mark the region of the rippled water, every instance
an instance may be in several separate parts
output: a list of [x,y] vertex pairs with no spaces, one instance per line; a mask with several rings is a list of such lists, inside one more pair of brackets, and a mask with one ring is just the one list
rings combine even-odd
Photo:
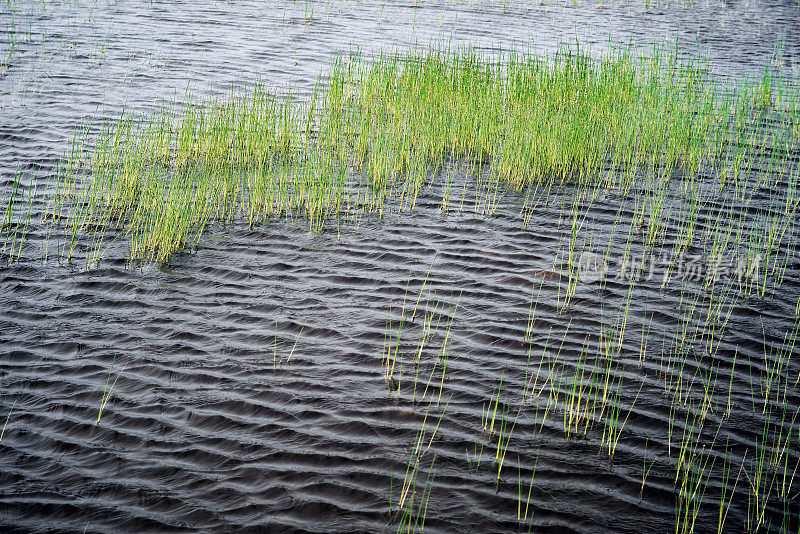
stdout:
[[[523,225],[523,195],[507,191],[494,218],[472,215],[474,199],[465,198],[464,212],[441,217],[438,190],[425,192],[416,211],[346,222],[340,233],[310,234],[304,221],[278,221],[251,229],[244,223],[212,228],[194,251],[179,254],[162,267],[128,265],[123,240],[113,245],[97,268],[65,267],[47,258],[49,225],[33,224],[20,261],[0,268],[0,413],[10,413],[0,446],[0,528],[6,532],[128,532],[231,531],[383,532],[398,528],[389,503],[396,502],[415,437],[423,422],[430,432],[443,407],[447,407],[425,460],[436,457],[425,528],[433,532],[529,531],[517,518],[535,464],[533,531],[660,532],[673,529],[675,467],[665,436],[670,414],[663,383],[680,375],[673,369],[664,374],[658,347],[639,363],[644,328],[657,341],[675,340],[677,319],[685,309],[680,288],[643,284],[632,303],[620,370],[625,370],[624,406],[632,411],[613,461],[600,451],[600,428],[579,439],[565,441],[559,412],[542,422],[545,397],[517,403],[531,368],[556,358],[577,362],[587,337],[594,336],[625,306],[628,283],[582,284],[565,312],[556,258],[569,239],[569,221],[559,219],[571,191],[554,191]],[[490,53],[515,47],[551,51],[564,41],[600,48],[626,42],[641,47],[676,39],[683,55],[708,54],[712,71],[721,77],[758,76],[770,63],[796,79],[800,74],[800,7],[794,2],[720,2],[646,7],[641,1],[604,7],[593,4],[303,2],[2,2],[0,15],[0,182],[8,185],[19,171],[25,184],[45,186],[76,129],[193,92],[212,95],[257,80],[306,96],[337,52],[395,50],[415,46],[473,46]],[[757,442],[760,430],[751,399],[766,347],[777,348],[793,325],[800,261],[791,250],[783,287],[767,298],[736,301],[715,366],[734,374],[733,415],[722,433],[739,458]],[[413,357],[426,311],[436,307],[451,322],[449,362],[442,388],[442,401],[424,421],[433,394],[414,390]],[[499,478],[491,442],[479,467],[472,460],[495,394],[519,414]],[[400,352],[406,357],[401,383],[386,385],[383,366],[387,336],[396,335],[400,307],[418,301],[420,312],[401,337]],[[607,236],[622,198],[607,197],[593,209],[599,237]],[[727,524],[731,532],[741,531],[748,513],[745,475]],[[419,368],[428,374],[444,342],[443,327],[429,340]],[[541,286],[535,320],[526,342],[532,288]],[[716,531],[717,516],[702,513],[696,531]],[[707,505],[713,511],[722,482],[710,479]],[[772,503],[767,515],[778,532],[783,512]],[[104,388],[118,377],[97,427]],[[682,370],[687,378],[706,371],[708,360]],[[788,393],[790,414],[798,407],[797,383]],[[720,419],[727,396],[716,399],[712,417]],[[787,515],[796,531],[798,504]],[[652,466],[642,493],[643,464]],[[797,357],[784,372],[797,377]]]

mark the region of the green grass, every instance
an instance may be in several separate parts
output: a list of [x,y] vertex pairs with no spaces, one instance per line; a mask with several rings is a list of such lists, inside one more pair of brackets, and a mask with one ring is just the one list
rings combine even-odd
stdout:
[[112,383],[111,379],[114,369],[114,362],[117,356],[115,356],[108,374],[107,378],[101,398],[99,411],[95,422],[95,426],[99,426],[102,413],[111,397],[114,388],[120,376],[124,370],[125,366],[118,372]]
[[[79,131],[50,192],[49,216],[63,227],[62,259],[102,255],[106,237],[120,234],[130,237],[130,258],[162,262],[189,245],[196,245],[210,224],[242,219],[253,225],[280,217],[306,218],[310,231],[321,231],[326,224],[364,213],[411,209],[440,168],[464,161],[475,176],[476,213],[491,215],[507,188],[549,190],[554,184],[577,183],[588,189],[628,191],[680,175],[687,184],[699,173],[715,173],[739,186],[746,154],[732,161],[731,148],[752,135],[755,116],[765,114],[766,82],[720,88],[699,61],[683,61],[663,47],[644,55],[621,49],[594,56],[581,49],[563,48],[550,58],[530,52],[510,52],[493,59],[468,48],[452,52],[433,49],[365,58],[358,56],[336,58],[326,78],[304,102],[268,91],[264,85],[234,90],[224,97],[200,99],[188,95],[186,105],[168,104],[148,116],[124,116],[103,126],[95,137]],[[676,253],[693,243],[700,195],[683,215]],[[663,186],[651,202],[649,241],[663,234]],[[769,222],[773,231],[754,247],[771,252],[782,240],[785,216]],[[797,116],[786,111],[780,141],[796,147]],[[778,92],[798,111],[797,99],[767,73],[774,101]],[[443,210],[451,210],[449,183],[442,201]],[[81,245],[83,235],[95,232],[94,246]]]

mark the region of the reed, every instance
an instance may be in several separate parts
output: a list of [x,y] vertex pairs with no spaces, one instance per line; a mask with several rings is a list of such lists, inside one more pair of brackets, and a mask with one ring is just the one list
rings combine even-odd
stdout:
[[296,349],[306,325],[303,325],[295,338],[292,347],[287,355],[284,348],[281,350],[279,356],[278,349],[277,320],[274,339],[274,350],[273,365],[276,367],[280,367],[285,363],[289,363]]
[[[445,406],[432,429],[428,429],[428,419],[431,406],[429,405],[425,412],[421,426],[415,437],[406,468],[401,490],[397,503],[393,503],[390,490],[390,512],[393,508],[393,516],[399,519],[397,532],[415,532],[423,530],[432,486],[433,469],[436,459],[435,454],[429,464],[425,465],[427,454],[433,443],[448,406]],[[417,498],[419,477],[424,471],[428,473],[420,491],[421,495],[419,500]],[[417,506],[416,511],[414,505],[416,500]]]
[[8,196],[4,211],[0,214],[0,238],[2,242],[2,248],[0,248],[0,255],[7,255],[7,263],[11,264],[19,260],[29,231],[33,212],[33,206],[37,196],[37,189],[33,175],[27,187],[22,186],[22,174],[18,171],[12,182],[6,186],[3,197]]
[[[448,301],[438,299],[435,294],[425,299],[421,314],[421,322],[413,320],[423,301],[426,285],[433,268],[434,258],[423,280],[412,309],[409,299],[408,289],[411,283],[411,277],[408,281],[399,316],[395,322],[391,308],[386,318],[382,354],[382,362],[384,378],[389,394],[399,399],[401,394],[402,372],[404,365],[412,370],[411,400],[415,403],[425,401],[429,391],[438,391],[437,404],[441,403],[447,369],[451,354],[451,331],[458,308],[458,299],[454,303],[452,293]],[[417,332],[417,341],[411,346],[403,337],[411,331]],[[437,342],[442,343],[438,349],[430,346]],[[405,356],[412,346],[411,358]],[[435,379],[437,368],[440,372],[440,377]],[[431,357],[431,348],[436,357]]]
[[750,487],[747,508],[746,527],[749,532],[757,532],[764,523],[767,507],[774,479],[767,485],[769,466],[768,440],[769,430],[768,422],[765,418],[760,438],[756,445],[754,462],[749,470],[744,470]]
[[696,523],[708,485],[708,481],[713,469],[716,458],[708,451],[695,449],[685,453],[691,456],[684,463],[683,470],[679,473],[680,477],[677,500],[675,533],[690,534],[694,531]]
[[536,459],[531,474],[530,480],[528,484],[528,490],[523,509],[523,493],[521,473],[521,466],[518,475],[518,497],[517,518],[517,522],[523,525],[527,523],[529,524],[529,532],[532,527],[534,514],[532,509],[529,517],[529,510],[531,502],[531,496],[533,487],[533,483],[538,465],[539,455],[537,451]]
[[589,411],[589,404],[594,388],[594,369],[590,368],[587,360],[588,338],[578,359],[577,365],[573,372],[571,383],[565,391],[563,404],[565,436],[568,440],[579,433],[579,427],[583,422],[583,435],[586,434],[592,422]]
[[[337,57],[324,84],[318,84],[308,102],[268,90],[263,84],[237,89],[220,98],[200,99],[187,95],[184,103],[166,104],[149,116],[126,115],[102,126],[99,135],[90,139],[85,128],[79,129],[50,192],[50,216],[64,228],[64,259],[71,260],[80,249],[80,236],[101,228],[130,237],[130,258],[162,262],[200,238],[209,225],[242,217],[252,225],[282,217],[304,217],[311,231],[320,231],[330,222],[372,212],[382,215],[390,200],[397,210],[413,209],[420,194],[449,162],[471,162],[475,177],[475,208],[480,215],[492,215],[507,189],[539,188],[548,191],[556,184],[575,183],[596,199],[600,187],[627,191],[643,182],[647,190],[638,219],[649,213],[645,242],[649,247],[665,239],[668,175],[679,172],[689,201],[679,213],[676,254],[693,244],[705,187],[695,178],[701,170],[723,168],[719,162],[755,124],[768,128],[755,114],[781,84],[771,78],[756,90],[746,84],[737,94],[761,94],[757,99],[721,97],[727,89],[701,74],[698,60],[683,61],[664,46],[644,55],[625,48],[594,55],[579,47],[563,47],[549,58],[527,50],[489,58],[470,48],[451,51],[433,49],[381,55],[370,60],[356,55]],[[789,215],[770,221],[771,232],[758,243],[769,263],[787,231]],[[573,267],[583,215],[574,219],[567,265]],[[797,139],[783,132],[790,124],[768,131],[772,142],[796,147]],[[774,155],[765,163],[770,176],[786,166],[785,157]],[[449,177],[441,204],[444,212],[450,208]],[[734,168],[751,161],[744,151]],[[786,205],[795,209],[799,200],[793,196]],[[574,295],[574,284],[567,290],[567,301]]]
[[1,443],[7,426],[13,412],[16,402],[12,405],[12,406],[5,420],[2,430],[0,430],[0,443]]
[[640,491],[639,495],[641,500],[643,497],[644,490],[647,478],[655,463],[655,458],[651,462],[648,468],[647,461],[647,449],[648,443],[646,440],[645,447],[643,456],[642,475],[642,482],[640,487]]
[[[603,434],[601,438],[601,447],[606,450],[609,458],[613,459],[623,430],[632,412],[632,405],[625,417],[620,421],[622,415],[621,392],[621,387],[623,376],[620,376],[616,385],[616,394],[611,397],[611,405]],[[641,391],[641,386],[633,403],[634,405]]]
[[724,528],[731,505],[742,470],[741,465],[737,473],[733,486],[730,486],[729,481],[732,475],[732,461],[729,454],[726,454],[722,473],[721,490],[721,494],[719,502],[717,530],[717,534],[723,534]]
[[100,421],[103,411],[111,397],[114,388],[121,374],[124,370],[125,366],[118,372],[113,382],[110,380],[113,373],[115,357],[112,361],[112,365],[109,371],[101,398],[101,401],[95,426],[99,426]]

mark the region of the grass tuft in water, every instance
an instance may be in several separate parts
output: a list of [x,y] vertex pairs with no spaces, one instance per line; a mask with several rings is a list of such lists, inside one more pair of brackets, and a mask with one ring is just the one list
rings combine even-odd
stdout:
[[[623,192],[678,174],[689,178],[705,171],[736,182],[746,154],[731,160],[731,148],[750,134],[754,115],[762,116],[772,108],[764,105],[784,90],[768,71],[763,80],[734,88],[717,86],[700,61],[684,61],[663,47],[641,55],[625,49],[594,55],[582,48],[562,48],[550,58],[522,51],[491,58],[469,48],[453,52],[434,49],[382,55],[369,60],[357,55],[336,58],[327,77],[306,101],[268,91],[263,84],[235,90],[220,98],[187,97],[185,104],[165,105],[148,116],[125,116],[103,125],[96,137],[80,130],[51,190],[49,216],[63,227],[62,258],[71,262],[78,254],[97,261],[109,236],[129,236],[131,258],[162,262],[186,247],[196,245],[210,224],[244,220],[252,226],[279,217],[305,218],[311,231],[321,231],[326,224],[363,214],[415,208],[419,194],[437,177],[437,171],[456,162],[465,163],[474,179],[475,214],[492,215],[505,189],[537,188],[548,192],[554,184],[575,183],[615,188]],[[689,246],[697,209],[687,212],[680,247]],[[659,218],[650,220],[651,242],[663,233]],[[780,235],[777,219],[769,243],[758,244],[771,249]],[[443,210],[449,205],[450,183],[444,186]],[[789,130],[779,139],[797,145]],[[83,243],[82,235],[95,232],[91,245]],[[781,123],[791,129],[797,121]]]

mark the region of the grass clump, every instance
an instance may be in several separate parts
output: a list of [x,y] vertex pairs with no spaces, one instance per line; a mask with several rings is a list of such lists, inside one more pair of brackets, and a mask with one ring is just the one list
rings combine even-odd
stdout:
[[764,83],[743,88],[748,97],[726,99],[697,63],[678,60],[677,54],[658,47],[648,56],[621,49],[594,57],[585,50],[564,48],[551,57],[515,52],[492,58],[469,49],[454,52],[435,50],[380,55],[370,61],[358,55],[336,59],[325,84],[318,84],[311,98],[301,103],[268,91],[263,84],[232,91],[221,99],[187,97],[186,105],[166,105],[147,117],[125,117],[103,126],[96,138],[80,133],[62,167],[52,195],[50,215],[64,226],[66,239],[61,254],[70,261],[87,230],[98,231],[91,245],[83,247],[90,262],[102,255],[106,230],[131,237],[130,258],[162,262],[189,244],[196,244],[209,224],[243,218],[253,225],[269,219],[288,216],[306,218],[311,231],[320,231],[327,222],[370,211],[382,215],[387,206],[413,210],[419,193],[451,162],[467,163],[477,177],[476,196],[483,195],[483,213],[494,212],[501,184],[517,189],[573,182],[610,186],[627,191],[641,177],[694,176],[703,171],[721,169],[726,148],[750,131],[749,113],[762,108]]
[[[696,172],[708,149],[719,111],[710,89],[699,83],[699,71],[690,64],[681,64],[674,55],[658,50],[651,58],[637,57],[626,51],[610,52],[597,59],[580,50],[562,49],[551,59],[515,52],[493,62],[471,50],[453,54],[437,51],[414,53],[404,57],[382,56],[373,63],[358,63],[356,67],[338,63],[329,81],[333,108],[348,108],[350,112],[333,114],[334,131],[354,132],[355,162],[375,181],[405,176],[419,182],[426,167],[441,165],[445,157],[462,157],[489,163],[494,177],[518,186],[584,178],[605,169],[627,172],[644,165],[669,173],[678,166]],[[347,99],[347,87],[358,88]]]

